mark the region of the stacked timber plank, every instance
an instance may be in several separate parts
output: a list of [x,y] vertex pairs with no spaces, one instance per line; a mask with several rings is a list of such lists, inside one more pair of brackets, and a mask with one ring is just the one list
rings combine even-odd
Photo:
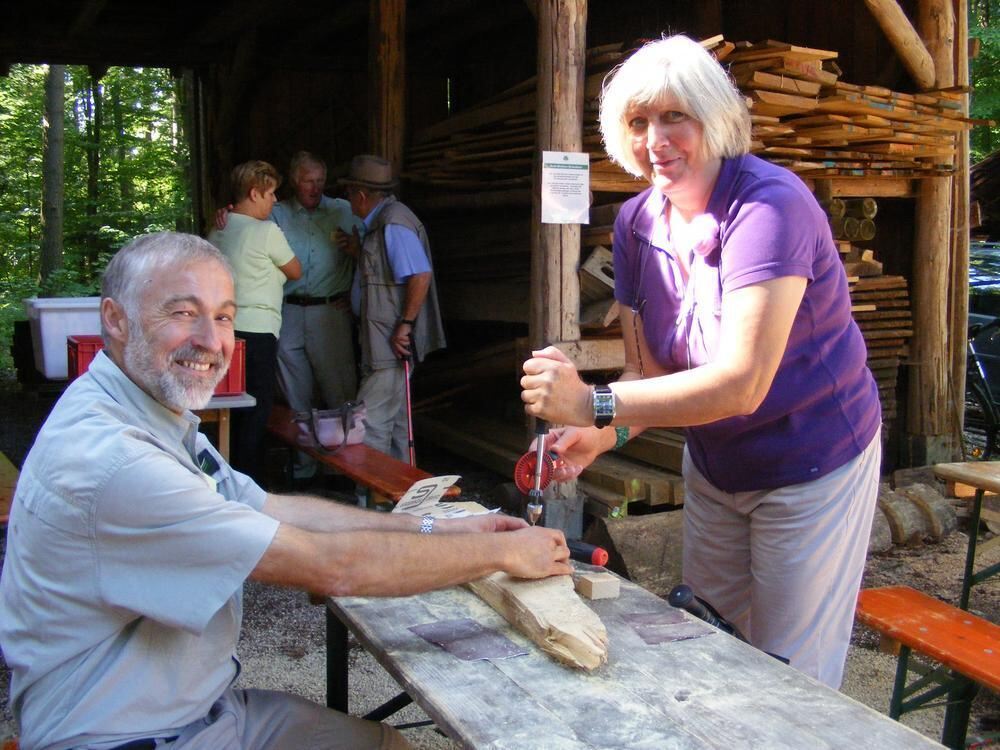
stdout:
[[864,337],[868,352],[868,365],[876,379],[883,411],[883,422],[886,426],[897,414],[895,394],[899,368],[902,361],[908,354],[908,343],[913,334],[906,278],[898,276],[883,275],[858,278],[850,283],[850,291],[853,315]]
[[[970,126],[962,114],[961,89],[915,94],[896,92],[883,87],[857,85],[840,80],[835,51],[812,49],[775,41],[731,43],[715,37],[702,43],[727,67],[749,103],[753,124],[753,152],[807,177],[857,176],[926,177],[953,171],[956,134]],[[452,191],[490,191],[530,188],[535,146],[535,80],[531,78],[487,100],[416,133],[406,156],[403,176],[413,185]],[[591,189],[595,192],[639,192],[647,186],[610,161],[601,144],[597,121],[599,95],[605,75],[637,46],[633,44],[611,44],[587,50],[583,144],[591,159]]]
[[953,172],[957,134],[970,126],[962,114],[961,90],[950,90],[916,94],[903,93],[876,86],[863,86],[840,81],[834,51],[810,49],[768,40],[755,46],[741,43],[724,59],[735,81],[748,98],[753,123],[754,153],[807,177],[856,176],[927,177]]
[[[531,186],[532,170],[536,141],[535,114],[537,103],[534,77],[489,99],[414,134],[413,142],[406,154],[403,176],[413,185],[450,190],[497,190]],[[586,63],[584,148],[591,154],[591,188],[596,191],[641,192],[646,186],[609,162],[601,144],[597,126],[597,102],[604,76],[625,57],[625,44],[612,44],[588,50]]]
[[[529,436],[521,421],[501,419],[453,406],[447,406],[432,410],[420,410],[413,418],[422,438],[437,442],[444,448],[490,469],[503,476],[512,476],[516,461],[528,450]],[[644,511],[668,509],[683,504],[683,480],[677,472],[669,471],[617,454],[606,454],[599,457],[581,474],[578,485],[581,493],[587,496],[586,510],[590,515],[620,517],[628,514],[630,506],[642,505]],[[678,472],[682,443],[674,451]]]

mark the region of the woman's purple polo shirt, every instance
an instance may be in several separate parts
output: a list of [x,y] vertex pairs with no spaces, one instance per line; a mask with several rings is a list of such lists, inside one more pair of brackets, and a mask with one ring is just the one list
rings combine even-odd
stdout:
[[810,481],[826,474],[863,452],[879,429],[881,418],[877,386],[867,366],[865,342],[851,315],[846,275],[824,214],[806,186],[793,173],[750,155],[724,161],[707,209],[719,226],[719,244],[706,255],[693,254],[689,284],[683,281],[663,214],[665,198],[651,188],[623,204],[614,227],[615,298],[639,313],[651,353],[661,366],[673,370],[696,367],[712,360],[717,349],[722,296],[729,291],[783,276],[800,276],[809,280],[772,387],[756,413],[686,429],[687,445],[695,465],[717,488],[730,492],[770,489]]

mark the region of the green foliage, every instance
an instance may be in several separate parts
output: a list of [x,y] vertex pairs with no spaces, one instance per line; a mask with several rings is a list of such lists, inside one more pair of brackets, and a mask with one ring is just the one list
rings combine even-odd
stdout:
[[975,127],[969,136],[973,164],[1000,148],[1000,0],[973,0],[969,7],[970,13],[969,32],[971,37],[979,40],[979,55],[970,61],[970,80],[974,89],[971,99],[970,113],[973,118],[996,121],[997,125]]
[[12,321],[24,317],[23,298],[38,294],[45,296],[90,296],[97,293],[100,273],[113,253],[134,237],[147,232],[190,227],[192,223],[186,168],[188,155],[178,104],[178,84],[164,68],[112,68],[96,83],[84,66],[66,67],[65,138],[64,268],[43,281],[39,279],[41,224],[42,145],[45,79],[48,69],[41,65],[12,65],[8,75],[0,78],[0,371],[11,368],[9,352]]

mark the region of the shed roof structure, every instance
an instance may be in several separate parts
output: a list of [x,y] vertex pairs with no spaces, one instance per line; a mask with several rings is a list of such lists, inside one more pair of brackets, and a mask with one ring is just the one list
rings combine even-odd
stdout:
[[[612,370],[621,363],[621,344],[614,336],[581,333],[580,265],[593,248],[606,244],[615,205],[638,187],[603,158],[592,124],[602,73],[638,40],[681,31],[699,39],[720,36],[713,46],[740,63],[763,157],[791,164],[824,201],[863,196],[881,201],[874,259],[861,253],[856,263],[880,261],[885,271],[905,280],[913,316],[888,330],[913,334],[898,351],[904,367],[885,386],[886,396],[899,394],[893,464],[911,465],[956,458],[964,377],[968,258],[968,144],[961,118],[967,111],[966,0],[848,0],[842,3],[718,0],[697,3],[638,0],[500,0],[489,4],[459,0],[342,0],[338,3],[186,0],[163,4],[116,0],[13,0],[0,30],[0,73],[18,61],[87,64],[98,77],[110,65],[166,66],[185,79],[195,201],[203,221],[224,201],[225,177],[233,163],[260,157],[282,166],[302,147],[327,157],[332,179],[356,152],[377,152],[393,160],[404,176],[404,199],[413,204],[431,230],[446,322],[453,331],[490,330],[491,336],[451,336],[466,361],[502,363],[502,371],[513,386],[517,354],[533,342],[560,342],[586,370]],[[543,150],[590,151],[595,199],[590,226],[541,224],[537,181],[532,177]],[[796,49],[831,51],[835,57],[810,68],[820,88],[788,91],[788,80],[810,79],[801,72],[751,71],[752,52],[771,44],[789,69]],[[875,150],[850,140],[847,126],[833,136],[833,125],[856,126],[894,134]],[[429,366],[427,381],[446,391],[450,384]],[[816,118],[808,144],[800,130],[806,115]],[[936,127],[952,128],[943,151]]]

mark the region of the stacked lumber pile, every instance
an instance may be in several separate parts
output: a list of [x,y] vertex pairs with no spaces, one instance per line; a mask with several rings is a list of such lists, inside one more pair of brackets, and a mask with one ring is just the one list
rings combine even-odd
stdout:
[[[928,93],[910,94],[840,81],[835,51],[812,49],[770,40],[756,44],[727,42],[720,35],[701,42],[727,67],[749,103],[753,124],[753,152],[807,177],[856,176],[926,177],[952,172],[956,134],[971,126],[961,113],[963,90],[955,88]],[[535,82],[533,78],[416,133],[406,155],[403,177],[415,186],[455,191],[490,191],[530,188],[535,144]],[[641,192],[646,181],[636,180],[608,159],[601,142],[597,121],[599,95],[604,77],[638,45],[611,44],[587,50],[583,144],[591,159],[591,189],[595,192]]]
[[[621,517],[628,514],[630,506],[641,505],[644,511],[669,509],[683,504],[683,480],[679,474],[683,439],[671,449],[676,471],[669,471],[629,458],[629,454],[606,454],[601,456],[581,474],[578,483],[579,491],[587,497],[585,512],[596,517]],[[470,411],[456,406],[447,406],[432,410],[420,410],[413,416],[422,440],[430,440],[451,451],[504,476],[512,476],[516,461],[528,450],[529,436],[520,420],[509,420]],[[665,452],[663,456],[655,456],[659,465],[670,456]],[[657,441],[658,437],[652,436],[645,441]]]
[[906,278],[899,276],[879,275],[866,277],[849,277],[853,315],[864,337],[868,352],[868,365],[876,379],[883,411],[883,425],[887,427],[897,414],[896,401],[896,387],[900,364],[908,353],[908,343],[913,334]]
[[[449,190],[499,190],[531,186],[535,142],[536,80],[531,78],[497,95],[414,134],[413,141],[405,156],[403,177],[414,185]],[[586,61],[584,147],[591,155],[591,189],[595,191],[622,192],[640,192],[647,187],[644,181],[638,181],[610,162],[603,150],[597,124],[597,103],[603,81],[608,72],[626,57],[627,47],[617,43],[589,49]]]
[[750,101],[755,153],[807,177],[852,176],[928,177],[953,172],[957,134],[971,126],[962,113],[961,88],[918,94],[895,92],[883,87],[858,85],[840,81],[835,51],[811,49],[769,40],[755,45],[740,43],[724,58],[735,81]]

